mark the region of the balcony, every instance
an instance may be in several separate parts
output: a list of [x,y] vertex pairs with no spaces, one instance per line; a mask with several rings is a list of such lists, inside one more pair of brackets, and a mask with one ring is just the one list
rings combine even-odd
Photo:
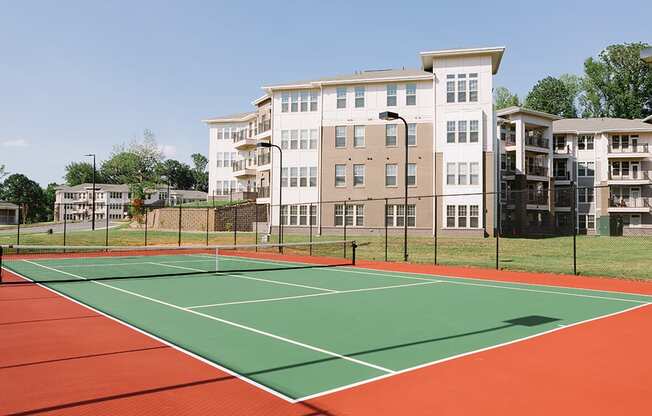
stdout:
[[545,178],[547,179],[548,175],[548,169],[547,167],[539,166],[527,166],[526,168],[526,172],[527,176],[532,176],[536,177]]
[[234,148],[241,150],[254,147],[256,146],[256,140],[252,137],[247,134],[244,131],[238,134],[234,135],[233,140]]
[[271,159],[271,152],[267,151],[258,154],[257,159],[258,170],[269,170],[270,168]]
[[609,146],[608,151],[608,158],[643,158],[650,157],[649,146],[646,142],[645,144],[633,144],[624,146],[622,145],[614,147],[613,144]]
[[241,160],[233,162],[232,167],[234,177],[239,177],[256,176],[256,165],[253,161],[253,158],[248,160]]
[[650,198],[640,197],[633,198],[629,197],[624,198],[612,197],[609,201],[608,211],[615,213],[651,213]]
[[543,151],[548,152],[550,147],[550,141],[549,139],[537,136],[526,136],[525,143],[526,147],[530,147],[535,149],[527,149],[530,150],[539,151]]
[[571,155],[572,154],[571,147],[568,145],[564,144],[562,145],[555,145],[554,150],[554,155],[556,156],[563,157],[567,157]]
[[528,190],[527,201],[528,209],[536,209],[543,208],[548,209],[548,190],[538,191]]
[[608,185],[646,185],[651,183],[648,172],[644,171],[630,171],[630,173],[623,175],[615,175],[610,172],[608,178]]
[[258,188],[258,193],[257,198],[259,199],[263,199],[270,198],[271,191],[269,186],[263,186]]
[[262,121],[257,123],[256,130],[256,139],[262,139],[270,136],[271,134],[271,120],[264,120]]
[[568,172],[563,172],[559,171],[561,172],[555,172],[554,175],[554,179],[556,183],[561,184],[569,184],[569,183],[572,179],[571,174]]

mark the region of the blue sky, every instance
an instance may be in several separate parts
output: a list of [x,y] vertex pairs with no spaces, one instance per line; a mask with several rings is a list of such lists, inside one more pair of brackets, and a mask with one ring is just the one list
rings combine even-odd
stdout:
[[0,161],[11,173],[23,173],[42,184],[61,182],[65,165],[93,151],[101,159],[108,157],[114,145],[128,142],[150,128],[171,157],[188,162],[191,152],[207,153],[207,130],[201,118],[248,110],[251,101],[261,95],[260,85],[375,68],[419,67],[418,51],[448,48],[499,45],[508,47],[495,84],[505,86],[523,96],[538,79],[567,72],[581,73],[584,59],[598,53],[608,44],[638,41],[652,42],[652,3],[643,1],[547,1],[543,2],[339,1],[256,2],[180,1],[0,1]]

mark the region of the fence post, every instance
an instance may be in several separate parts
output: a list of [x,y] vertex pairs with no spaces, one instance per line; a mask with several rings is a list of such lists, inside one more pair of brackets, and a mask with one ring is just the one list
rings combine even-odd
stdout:
[[148,210],[146,206],[145,209],[145,226],[144,241],[144,245],[147,246],[148,226]]
[[384,244],[384,252],[385,262],[389,261],[388,260],[388,231],[387,216],[388,200],[389,199],[385,198],[384,207],[384,215],[383,213],[384,221],[384,234],[385,239]]
[[237,243],[237,228],[238,224],[237,219],[237,205],[233,205],[232,208],[233,228],[233,244],[236,245]]
[[110,209],[110,205],[107,203],[105,203],[105,211],[106,221],[105,240],[105,246],[109,246],[109,217],[110,217],[109,213]]
[[577,185],[575,181],[571,181],[572,205],[572,209],[571,209],[573,217],[572,224],[573,222],[573,275],[577,275],[577,255],[576,250],[577,250],[576,246],[577,226]]
[[182,207],[183,206],[179,205],[179,209],[178,228],[178,246],[181,246],[181,242],[182,220]]
[[434,264],[437,265],[438,263],[438,196],[434,194]]
[[501,201],[499,193],[495,193],[493,198],[497,198],[496,212],[495,236],[496,242],[495,265],[496,270],[500,270],[499,261],[499,252],[500,254],[499,247],[500,243],[501,223]]
[[64,211],[63,232],[63,246],[66,246],[67,222],[67,204],[64,204]]
[[206,244],[208,247],[209,243],[209,214],[210,208],[206,208]]
[[313,225],[312,216],[313,204],[311,203],[308,208],[308,212],[309,230],[309,255],[311,256],[313,255],[312,238],[312,233]]
[[258,209],[258,205],[257,203],[254,205],[255,209],[255,221],[254,225],[255,239],[255,250],[257,253],[258,249],[258,245],[257,247],[258,241],[258,224],[259,220]]
[[19,205],[18,212],[18,218],[17,229],[16,244],[19,245],[20,245],[20,227],[22,219],[22,215],[21,208]]
[[346,244],[347,234],[347,210],[348,208],[346,200],[344,203],[343,228],[343,236],[344,242],[343,246],[344,258],[348,257],[347,256]]

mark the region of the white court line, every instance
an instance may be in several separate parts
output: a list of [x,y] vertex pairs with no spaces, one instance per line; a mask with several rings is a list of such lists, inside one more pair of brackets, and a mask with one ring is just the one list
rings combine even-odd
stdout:
[[[427,280],[431,280],[435,278],[444,278],[447,280],[441,280],[442,283],[447,283],[461,285],[476,286],[521,291],[551,294],[608,300],[620,301],[645,304],[649,302],[638,300],[576,293],[537,289],[533,289],[510,286],[508,285],[523,285],[536,287],[536,286],[566,289],[571,289],[611,293],[626,294],[638,296],[649,297],[648,295],[630,293],[614,292],[591,289],[576,288],[561,286],[543,285],[515,282],[505,282],[473,278],[461,277],[457,278],[437,275],[432,275],[408,272],[397,272],[383,273],[354,270],[344,267],[337,267],[335,270],[350,273],[372,275],[408,279]],[[477,281],[486,281],[506,284],[504,285],[495,285],[484,283],[476,283],[457,281],[451,279],[465,279]],[[254,262],[268,264],[275,264],[262,260],[251,260],[247,259],[233,258],[234,261]],[[397,275],[397,273],[408,273],[426,276],[431,276],[431,278],[422,278]],[[321,269],[317,266],[315,270],[320,270],[329,271],[326,269]],[[366,270],[373,270],[375,269],[360,268]],[[200,258],[206,256],[196,256]]]
[[[108,267],[112,267],[138,265],[145,265],[150,264],[149,260],[148,262],[133,262],[111,263],[101,263],[101,262],[90,264],[49,264],[49,266],[59,268],[87,268]],[[199,263],[204,262],[215,261],[214,258],[210,258],[206,256],[200,256],[204,258],[203,260],[165,260],[166,263]]]
[[420,369],[441,363],[490,350],[499,348],[538,337],[594,321],[626,313],[646,306],[652,305],[652,303],[645,303],[620,311],[592,318],[552,329],[525,337],[479,349],[422,364],[397,371],[395,373],[378,376],[325,391],[302,397],[296,399],[296,403],[320,397],[355,387],[373,382],[390,377]]
[[323,296],[330,296],[340,294],[363,292],[409,287],[426,285],[440,283],[440,281],[431,281],[429,282],[415,283],[409,284],[386,286],[380,287],[366,288],[347,290],[336,291],[332,293],[319,293],[313,294],[292,296],[273,298],[260,299],[256,300],[239,301],[191,306],[185,306],[189,309],[194,309],[241,304],[260,303],[278,301]]
[[147,296],[121,288],[97,281],[89,280],[84,277],[80,276],[27,260],[22,260],[28,263],[50,270],[64,274],[118,291],[175,309],[229,325],[241,329],[291,344],[338,358],[387,373],[394,373],[394,371],[380,366],[340,354],[314,346],[257,329],[231,321],[202,313]]
[[[281,285],[298,287],[321,291],[334,293],[337,292],[336,290],[304,285],[285,282],[271,280],[242,275],[228,274],[218,274],[221,276],[225,276],[245,279],[259,281]],[[205,270],[167,264],[163,263],[149,262],[147,263],[160,266],[165,266],[180,269],[191,271],[202,272],[206,273],[210,271]]]

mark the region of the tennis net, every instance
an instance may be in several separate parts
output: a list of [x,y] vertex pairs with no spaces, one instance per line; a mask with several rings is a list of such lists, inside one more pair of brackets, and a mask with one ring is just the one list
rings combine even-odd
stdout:
[[354,265],[357,245],[355,241],[319,241],[295,243],[204,246],[55,246],[11,245],[0,246],[0,280],[1,284],[77,282],[114,279],[156,278],[190,276],[206,274],[266,271]]

